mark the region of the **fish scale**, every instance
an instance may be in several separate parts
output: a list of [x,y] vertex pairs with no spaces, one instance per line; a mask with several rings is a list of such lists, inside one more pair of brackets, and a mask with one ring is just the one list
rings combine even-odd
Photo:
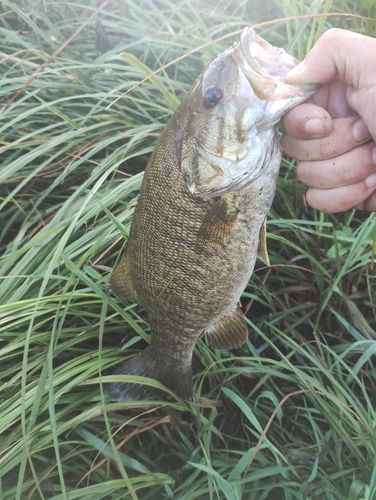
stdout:
[[[311,95],[312,90],[282,87],[284,78],[268,74],[262,67],[262,50],[268,55],[283,56],[283,72],[287,59],[290,69],[296,65],[296,60],[264,41],[248,28],[241,39],[206,68],[166,126],[147,165],[124,256],[110,278],[110,291],[136,301],[147,311],[151,332],[151,343],[143,352],[121,365],[115,372],[154,378],[184,398],[190,398],[192,391],[192,353],[198,337],[204,332],[209,343],[216,349],[230,349],[241,345],[248,339],[248,329],[239,304],[240,297],[253,271],[258,252],[268,263],[265,235],[265,220],[274,196],[279,169],[281,153],[275,127],[282,114]],[[155,397],[159,394],[153,386],[121,382],[107,385],[107,391],[116,399],[121,401]],[[252,45],[256,44],[258,59],[252,59]],[[274,101],[269,89],[276,89],[279,102]],[[268,81],[267,90],[258,87]],[[250,143],[252,150],[243,150]],[[221,131],[218,138],[218,123]]]

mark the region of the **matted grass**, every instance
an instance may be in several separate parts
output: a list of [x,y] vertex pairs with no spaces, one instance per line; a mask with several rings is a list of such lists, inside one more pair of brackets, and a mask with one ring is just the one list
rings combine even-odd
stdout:
[[117,261],[126,240],[145,164],[166,122],[203,67],[236,39],[236,35],[198,50],[117,99],[154,70],[215,39],[260,22],[291,16],[342,13],[346,16],[309,17],[268,23],[258,30],[263,37],[301,58],[325,29],[336,26],[374,35],[375,23],[360,18],[374,15],[372,2],[242,1],[115,1],[99,4],[95,1],[3,0],[0,8],[1,78],[0,151],[0,499],[209,499],[290,500],[294,499],[369,500],[376,499],[375,438],[376,368],[375,270],[372,266],[375,243],[375,215],[352,211],[330,217],[303,206],[304,187],[297,183],[293,161],[283,160],[276,198],[269,216],[268,239],[271,268],[258,266],[242,299],[251,331],[247,345],[233,351],[213,351],[200,339],[195,350],[194,400],[185,403],[171,393],[167,399],[119,404],[107,399],[102,384],[119,378],[111,373],[117,364],[145,347],[150,337],[146,314],[139,306],[106,295],[106,279]]

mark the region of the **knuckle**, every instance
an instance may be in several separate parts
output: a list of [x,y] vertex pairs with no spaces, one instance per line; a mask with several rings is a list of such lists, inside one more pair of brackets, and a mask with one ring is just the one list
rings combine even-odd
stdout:
[[344,30],[343,30],[339,28],[332,28],[323,33],[318,42],[320,41],[322,43],[326,43],[333,40],[339,38],[337,37],[342,36]]

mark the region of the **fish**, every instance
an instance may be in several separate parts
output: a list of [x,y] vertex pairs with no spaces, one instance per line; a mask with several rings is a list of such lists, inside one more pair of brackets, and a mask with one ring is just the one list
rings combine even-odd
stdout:
[[[250,28],[245,28],[238,41],[212,61],[200,75],[165,127],[147,164],[124,254],[109,279],[109,292],[135,302],[146,310],[151,332],[150,345],[139,354],[123,363],[114,373],[154,378],[183,399],[189,399],[192,394],[192,356],[195,345],[202,332],[213,349],[234,349],[248,340],[248,328],[240,306],[240,298],[252,274],[257,256],[270,266],[266,244],[266,218],[274,197],[281,158],[281,150],[275,125],[287,111],[306,100],[317,88],[313,85],[298,87],[284,84],[284,76],[300,62],[282,49],[271,45]],[[106,391],[118,402],[159,397],[159,390],[150,385],[130,382],[107,383]]]

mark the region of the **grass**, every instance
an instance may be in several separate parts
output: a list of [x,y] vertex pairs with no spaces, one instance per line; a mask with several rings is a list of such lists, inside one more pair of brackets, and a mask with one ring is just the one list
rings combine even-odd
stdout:
[[213,2],[150,0],[105,3],[101,11],[96,1],[3,1],[0,7],[1,106],[0,125],[0,499],[134,499],[371,500],[376,498],[375,438],[376,370],[375,271],[373,265],[375,241],[375,214],[352,211],[331,217],[303,206],[304,187],[296,181],[295,166],[287,157],[283,160],[277,194],[268,220],[268,238],[271,268],[258,266],[242,298],[251,336],[246,345],[233,351],[213,351],[200,339],[195,350],[195,397],[189,404],[172,395],[159,401],[112,403],[103,392],[103,383],[116,380],[113,367],[144,347],[150,339],[147,318],[141,308],[106,294],[106,281],[126,241],[145,164],[166,122],[203,67],[236,39],[236,35],[198,50],[171,65],[118,99],[152,71],[211,41],[251,24],[292,16],[341,13],[345,15],[275,21],[257,30],[263,37],[302,58],[324,30],[336,26],[375,35],[375,23],[349,15],[374,16],[372,2],[331,1],[245,2],[238,0]]

